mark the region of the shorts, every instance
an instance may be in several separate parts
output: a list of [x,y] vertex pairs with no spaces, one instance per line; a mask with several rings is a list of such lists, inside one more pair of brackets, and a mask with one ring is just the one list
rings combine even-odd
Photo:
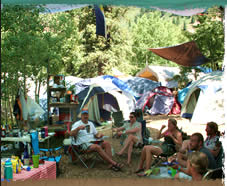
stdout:
[[84,143],[80,145],[79,146],[80,150],[89,150],[89,147],[94,144],[96,144],[101,145],[103,141],[93,141],[91,142]]
[[80,145],[79,146],[80,150],[84,150],[84,151],[89,149],[90,146],[94,144],[93,143],[87,142],[88,143],[84,143]]
[[162,154],[169,156],[173,155],[176,151],[174,147],[167,144],[162,144],[160,147],[162,150],[163,151]]

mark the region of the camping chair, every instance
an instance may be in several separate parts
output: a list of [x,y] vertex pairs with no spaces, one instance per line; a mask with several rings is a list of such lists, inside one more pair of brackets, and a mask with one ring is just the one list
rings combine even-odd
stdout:
[[[173,155],[177,153],[167,154],[161,153],[163,154],[161,154],[157,156],[155,156],[155,163],[154,161],[153,166],[157,166],[164,162],[167,162],[166,166],[167,164],[168,166],[168,161],[169,157],[173,156]],[[186,134],[188,133],[185,133],[182,129],[182,128],[178,130],[182,133],[182,139],[183,141],[188,139],[191,137]],[[173,145],[172,144],[168,144],[169,148],[172,148]]]
[[136,109],[135,112],[137,116],[137,120],[138,122],[142,122],[143,120],[143,114],[142,109]]
[[223,179],[225,175],[224,176],[224,172],[222,168],[221,166],[221,168],[213,169],[208,170],[203,177],[202,181],[203,180],[208,180],[213,179],[211,180],[219,179]]
[[116,137],[114,136],[113,135],[113,128],[117,128],[123,126],[124,122],[123,114],[122,111],[117,111],[119,112],[114,112],[112,113],[112,117],[114,121],[114,123],[112,125],[112,137]]
[[60,147],[47,149],[42,148],[38,149],[42,152],[40,153],[41,155],[40,159],[43,160],[48,161],[52,161],[56,162],[56,175],[58,176],[60,173],[60,169],[59,165],[62,155],[56,155],[56,152],[60,152],[59,151],[62,147],[61,145]]
[[[168,154],[164,153],[160,153],[162,154],[156,156],[155,154],[154,156],[155,160],[154,161],[152,164],[152,167],[156,167],[162,165],[160,164],[165,165],[169,165],[168,162],[169,157],[173,156],[175,153],[175,152],[173,153],[166,153]],[[175,145],[170,144],[168,144],[168,148],[171,148]],[[162,163],[167,162],[164,164]]]
[[40,154],[40,158],[41,160],[50,161],[55,161],[56,163],[56,168],[57,166],[56,173],[57,177],[60,174],[59,163],[61,159],[62,156],[61,155],[55,156],[57,155],[54,155],[56,151],[60,150],[62,147],[62,146],[55,148],[46,149],[42,148],[39,148],[39,144],[38,133],[37,131],[35,132],[33,132],[30,134],[32,145],[33,150],[34,154]]
[[[142,143],[137,143],[139,144],[133,146],[137,149],[142,149],[144,145],[146,145],[148,141],[147,135],[146,120],[144,120],[140,122],[141,124],[141,131],[142,139]],[[122,146],[124,141],[126,137],[127,136],[122,136],[124,137],[121,137],[120,143]]]
[[100,157],[98,153],[90,150],[83,150],[80,145],[73,145],[71,141],[71,144],[68,149],[68,153],[70,162],[73,163],[74,163],[74,160],[78,160],[82,163],[85,168],[93,168],[95,164],[97,159],[99,158],[100,160]]
[[[72,138],[67,138],[69,139],[64,139],[63,143],[65,148],[64,148],[65,153],[68,154],[70,163],[74,163],[74,161],[75,159],[80,161],[86,169],[87,168],[93,168],[95,164],[97,157],[99,157],[100,158],[98,153],[93,151],[86,151],[82,150],[80,146],[79,145],[77,146],[72,144]],[[67,132],[70,132],[71,126],[69,125],[67,125]],[[91,160],[90,166],[89,167],[88,161]],[[67,149],[67,150],[65,149],[66,147]]]
[[114,120],[114,126],[116,127],[120,127],[124,124],[124,120],[122,111],[117,111],[119,112],[114,112],[113,111],[112,116]]

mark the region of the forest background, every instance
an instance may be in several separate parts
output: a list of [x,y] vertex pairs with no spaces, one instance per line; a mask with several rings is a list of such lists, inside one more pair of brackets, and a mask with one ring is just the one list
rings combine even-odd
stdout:
[[[155,48],[171,46],[194,40],[203,54],[211,61],[204,66],[217,70],[222,67],[224,56],[224,26],[223,22],[224,14],[224,10],[218,7],[210,8],[204,13],[198,15],[185,17],[155,10],[131,7],[120,7],[104,6],[104,12],[107,28],[107,38],[96,35],[96,19],[93,6],[86,7],[58,13],[43,13],[43,7],[31,6],[9,6],[5,5],[1,12],[1,104],[2,108],[1,117],[1,123],[10,118],[8,122],[13,122],[13,118],[12,109],[19,86],[25,90],[30,88],[27,85],[27,79],[33,79],[35,86],[36,101],[38,102],[41,85],[47,84],[47,74],[58,74],[69,75],[84,78],[89,78],[107,74],[112,76],[112,68],[116,68],[125,74],[134,75],[148,64],[152,65],[177,66],[177,64],[166,60],[152,53],[148,48]],[[180,67],[182,75],[177,77],[179,81],[187,81],[186,72],[191,71],[192,68]]]

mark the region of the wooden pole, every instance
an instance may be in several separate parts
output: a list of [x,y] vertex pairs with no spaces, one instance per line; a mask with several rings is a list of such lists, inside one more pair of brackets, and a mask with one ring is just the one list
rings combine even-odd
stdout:
[[50,107],[49,103],[50,99],[49,101],[50,98],[49,91],[50,93],[49,88],[49,67],[50,69],[49,59],[47,59],[47,123],[49,127],[50,123],[50,116],[49,118]]

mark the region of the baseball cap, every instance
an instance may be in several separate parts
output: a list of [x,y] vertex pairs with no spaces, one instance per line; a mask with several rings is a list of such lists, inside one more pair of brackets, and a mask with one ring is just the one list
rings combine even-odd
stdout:
[[88,114],[88,110],[82,110],[81,114]]

